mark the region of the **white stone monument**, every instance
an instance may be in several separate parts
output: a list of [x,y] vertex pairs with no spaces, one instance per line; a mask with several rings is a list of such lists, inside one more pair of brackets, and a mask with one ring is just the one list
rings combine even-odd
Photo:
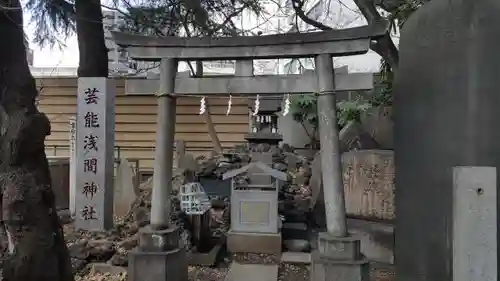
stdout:
[[70,179],[69,194],[70,196],[69,201],[70,213],[73,218],[76,213],[76,207],[75,203],[76,197],[76,116],[71,116],[69,119],[70,143],[69,148],[69,152],[70,160],[69,158],[70,166]]
[[453,231],[452,247],[453,251],[453,281],[463,281],[497,280],[498,273],[497,264],[497,174],[496,167],[485,167],[464,166],[460,167],[453,167],[453,225],[451,231]]
[[76,208],[75,227],[92,231],[98,231],[107,229],[113,226],[113,199],[114,187],[113,183],[114,169],[113,153],[114,149],[115,119],[115,89],[113,81],[106,78],[91,77],[93,78],[78,78],[76,148],[76,183],[75,202]]

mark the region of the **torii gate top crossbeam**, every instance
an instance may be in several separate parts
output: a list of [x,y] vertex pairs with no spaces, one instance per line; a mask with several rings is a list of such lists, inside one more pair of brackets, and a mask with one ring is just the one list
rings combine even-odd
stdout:
[[162,37],[156,37],[130,34],[119,32],[111,32],[116,44],[127,48],[130,57],[137,60],[156,61],[162,58],[174,58],[182,60],[258,59],[310,57],[321,54],[330,54],[334,56],[345,56],[365,53],[369,50],[370,40],[382,36],[388,31],[388,21],[381,21],[373,24],[354,28],[308,33],[292,33],[258,36],[242,36],[215,38],[210,37],[192,38],[184,38],[172,36]]

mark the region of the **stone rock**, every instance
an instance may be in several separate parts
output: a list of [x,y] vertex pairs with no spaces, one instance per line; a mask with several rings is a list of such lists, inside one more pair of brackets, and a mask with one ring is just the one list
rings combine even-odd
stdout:
[[127,266],[128,264],[128,257],[126,254],[122,253],[115,253],[109,261],[110,264],[114,266]]
[[135,201],[139,191],[136,188],[134,180],[134,171],[131,164],[126,158],[121,158],[117,168],[117,173],[115,178],[114,199],[114,215],[121,217],[126,215],[129,211],[131,207],[131,204]]
[[283,172],[287,171],[289,167],[285,164],[283,163],[279,163],[279,162],[277,163],[273,163],[272,168]]
[[91,267],[92,272],[95,273],[108,274],[115,275],[124,273],[128,272],[127,271],[125,267],[112,265],[105,263],[92,263],[88,265]]
[[87,249],[86,241],[81,241],[81,242],[73,244],[68,247],[69,252],[71,257],[80,260],[85,260],[89,257],[89,253]]
[[101,239],[103,240],[93,240],[89,241],[87,245],[88,249],[88,253],[89,255],[87,259],[88,259],[95,262],[95,261],[104,262],[110,259],[116,252],[115,247],[113,242],[105,239]]
[[310,251],[310,244],[308,240],[300,239],[287,239],[289,240],[284,240],[284,244],[286,248],[287,249],[292,252],[305,252]]
[[368,114],[366,114],[362,120],[363,128],[364,126],[365,131],[370,133],[374,140],[380,145],[380,149],[387,149],[391,150],[394,149],[393,134],[394,120],[393,122],[392,106],[384,106],[371,109]]
[[136,247],[138,244],[138,236],[136,233],[135,235],[122,241],[118,244],[120,248],[122,248],[129,251]]
[[86,267],[87,263],[85,260],[71,257],[71,263],[74,273],[80,271]]
[[137,227],[143,227],[149,224],[149,211],[148,209],[144,207],[141,207],[134,210],[134,216]]
[[59,217],[60,223],[64,225],[64,224],[68,224],[72,222],[71,214],[69,210],[70,209],[65,209],[61,210],[58,210],[57,213]]

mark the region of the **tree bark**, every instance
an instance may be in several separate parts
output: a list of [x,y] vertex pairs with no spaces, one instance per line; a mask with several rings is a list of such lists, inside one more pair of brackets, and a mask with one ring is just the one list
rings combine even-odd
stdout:
[[108,65],[108,50],[105,44],[102,9],[101,8],[101,0],[75,0],[76,26],[79,51],[79,60],[78,77],[108,77],[109,72]]
[[20,0],[0,0],[0,35],[4,38],[9,38],[0,45],[0,169],[2,241],[8,241],[9,247],[4,250],[1,262],[3,281],[74,281],[68,250],[64,240],[64,236],[55,207],[55,200],[51,185],[50,173],[44,145],[45,137],[50,134],[50,123],[46,115],[38,111],[35,105],[35,99],[38,94],[35,80],[30,72],[26,57],[26,47],[24,43],[23,22]]

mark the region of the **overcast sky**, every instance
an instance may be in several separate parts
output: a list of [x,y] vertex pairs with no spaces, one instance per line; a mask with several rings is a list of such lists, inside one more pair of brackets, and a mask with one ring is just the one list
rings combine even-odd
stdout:
[[[72,36],[65,41],[66,46],[63,50],[59,50],[57,47],[50,49],[49,47],[41,48],[32,42],[30,42],[30,46],[34,51],[34,67],[74,67],[78,66],[79,57],[78,56],[78,46],[76,36]],[[372,52],[366,55],[340,59],[337,63],[344,64],[348,64],[350,71],[376,71],[379,65],[380,57]],[[30,16],[25,9],[25,29],[29,37],[32,38],[34,33],[33,25],[29,21]],[[355,6],[352,0],[342,0],[342,6],[345,7],[349,6],[354,8]],[[354,24],[357,25],[364,25],[362,18],[361,20],[361,24]],[[332,12],[332,14],[336,14],[336,12]],[[347,12],[344,11],[343,14]]]

